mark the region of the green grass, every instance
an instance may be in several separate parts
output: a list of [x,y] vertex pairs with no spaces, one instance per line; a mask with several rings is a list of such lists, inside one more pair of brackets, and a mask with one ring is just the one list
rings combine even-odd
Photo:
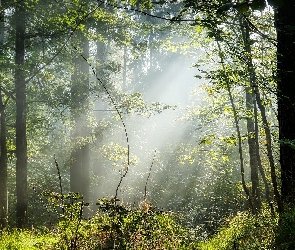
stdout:
[[221,228],[217,234],[204,242],[200,243],[198,248],[202,250],[230,250],[234,249],[245,250],[251,250],[276,249],[276,234],[278,226],[278,215],[272,215],[269,210],[263,210],[261,214],[254,216],[247,212],[240,213],[229,221],[227,225]]
[[47,230],[46,231],[42,230],[3,230],[0,235],[0,250],[19,250],[50,249],[54,249],[53,247],[59,240],[57,235]]

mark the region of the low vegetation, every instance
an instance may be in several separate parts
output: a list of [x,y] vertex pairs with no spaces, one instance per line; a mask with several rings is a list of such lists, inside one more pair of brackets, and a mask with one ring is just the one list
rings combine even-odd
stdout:
[[295,218],[295,211],[291,211],[283,216],[279,226],[279,214],[274,214],[265,207],[260,214],[255,216],[248,212],[242,212],[228,219],[225,225],[219,229],[218,233],[203,241],[199,240],[194,230],[183,227],[175,214],[157,210],[148,201],[135,208],[119,205],[115,200],[101,199],[97,204],[97,212],[88,219],[83,218],[82,214],[89,215],[89,205],[77,200],[71,193],[65,199],[61,196],[52,203],[61,211],[57,225],[51,228],[41,227],[22,230],[12,230],[6,229],[1,232],[0,249],[16,249],[20,250],[33,249],[202,249],[207,250],[222,249],[226,250],[237,249],[294,249],[295,243],[292,236],[295,232],[294,222]]
[[[82,218],[82,214],[87,212],[88,204],[79,201],[68,204],[63,204],[64,208],[56,228],[48,229],[17,230],[13,231],[5,230],[1,232],[0,249],[195,249],[195,242],[188,230],[184,228],[173,219],[174,215],[155,209],[147,202],[135,209],[128,208],[124,206],[116,204],[114,200],[103,199],[97,203],[98,211],[94,216],[89,219]],[[60,200],[61,204],[65,201]]]

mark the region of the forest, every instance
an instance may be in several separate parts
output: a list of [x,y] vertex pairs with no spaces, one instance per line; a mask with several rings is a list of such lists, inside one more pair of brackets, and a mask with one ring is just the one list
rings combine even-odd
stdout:
[[11,249],[194,249],[223,250],[252,249],[295,249],[295,9],[294,0],[92,0],[0,0],[0,250]]

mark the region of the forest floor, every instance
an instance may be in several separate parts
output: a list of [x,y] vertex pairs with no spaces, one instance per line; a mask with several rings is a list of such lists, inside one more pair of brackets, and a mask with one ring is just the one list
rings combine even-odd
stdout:
[[[270,211],[266,209],[259,215],[254,216],[247,212],[241,212],[234,217],[227,221],[227,224],[220,228],[218,233],[204,241],[200,241],[193,232],[193,230],[185,228],[176,222],[169,213],[160,212],[148,207],[143,207],[136,210],[129,210],[117,205],[113,205],[109,203],[105,205],[105,211],[88,220],[81,219],[78,213],[74,214],[73,212],[64,215],[55,227],[51,229],[44,227],[23,230],[11,229],[6,229],[1,232],[0,245],[0,250],[9,249],[27,250],[36,249],[140,249],[146,250],[151,249],[217,249],[278,249],[276,246],[276,234],[278,226],[278,216],[270,213]],[[279,249],[292,249],[288,246]]]

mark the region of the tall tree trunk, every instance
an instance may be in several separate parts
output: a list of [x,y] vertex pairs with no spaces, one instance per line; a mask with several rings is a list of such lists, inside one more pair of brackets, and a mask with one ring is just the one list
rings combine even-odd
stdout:
[[0,229],[5,227],[7,226],[8,218],[8,207],[7,186],[7,154],[6,135],[6,117],[4,104],[2,98],[2,92],[0,88]]
[[277,180],[276,171],[273,154],[272,150],[272,146],[271,133],[267,119],[266,114],[265,108],[263,104],[261,99],[259,90],[257,86],[257,84],[255,84],[254,90],[255,92],[256,100],[258,108],[259,108],[262,119],[263,127],[265,132],[265,136],[267,144],[266,146],[267,150],[267,154],[269,162],[269,164],[271,172],[271,178],[274,196],[274,200],[276,201],[278,208],[279,211],[283,210],[282,209],[281,198],[281,194],[280,196]]
[[[247,65],[248,71],[250,75],[249,79],[251,88],[255,97],[253,95],[254,107],[254,113],[257,112],[256,107],[256,103],[259,108],[262,118],[263,125],[265,132],[267,144],[267,151],[270,167],[272,184],[275,198],[279,211],[281,207],[280,196],[278,190],[277,179],[275,171],[274,158],[273,160],[272,148],[271,135],[268,123],[266,116],[265,108],[262,103],[259,90],[257,84],[256,73],[253,65],[251,48],[251,44],[249,31],[249,26],[248,22],[241,23],[241,28],[242,28],[244,44],[247,55],[247,61],[248,59]],[[257,162],[259,170],[261,174],[265,187],[266,193],[266,197],[270,206],[270,207],[273,212],[273,206],[270,200],[270,194],[267,181],[265,175],[264,171],[261,164],[259,145],[258,138],[258,133],[257,120],[256,125],[255,133]],[[254,117],[257,119],[257,116]]]
[[27,183],[27,152],[26,129],[26,118],[27,114],[26,101],[26,88],[24,71],[25,41],[25,9],[24,2],[21,2],[16,5],[15,16],[16,27],[15,48],[15,82],[16,104],[16,188],[17,202],[16,206],[17,226],[21,228],[25,227],[27,223],[27,208],[28,204]]
[[[236,109],[234,102],[233,96],[231,90],[230,84],[227,77],[225,81],[226,82],[226,86],[228,93],[230,101],[233,111],[234,121],[237,133],[238,141],[238,146],[240,162],[240,169],[242,185],[244,191],[246,195],[247,199],[249,203],[249,206],[253,212],[254,208],[251,196],[248,188],[246,184],[245,177],[244,162],[242,146],[242,139],[240,129],[237,112]],[[221,60],[222,68],[226,75],[226,70],[224,64],[224,60],[223,56],[219,42],[217,42],[218,47],[219,51],[219,56]]]
[[0,0],[0,45],[1,45],[0,49],[2,52],[2,47],[4,40],[4,28],[5,28],[4,24],[4,20],[5,16],[4,13],[4,9],[2,9],[2,1]]
[[247,56],[247,69],[249,74],[249,78],[250,86],[245,88],[246,102],[246,110],[248,114],[246,119],[247,123],[248,145],[249,154],[250,162],[251,178],[252,188],[252,201],[253,205],[252,212],[254,214],[258,213],[261,208],[260,192],[259,187],[259,178],[258,174],[259,162],[260,161],[259,156],[259,147],[257,141],[255,130],[254,116],[254,106],[255,98],[253,88],[252,86],[256,84],[255,82],[255,78],[253,74],[253,66],[251,54],[250,39],[249,26],[247,22],[243,21],[241,16],[240,23],[245,51]]
[[244,163],[242,145],[242,139],[240,131],[240,128],[238,120],[237,112],[235,106],[233,97],[231,91],[230,85],[227,81],[226,86],[227,84],[227,89],[230,100],[231,105],[233,110],[234,120],[237,133],[238,141],[238,145],[240,161],[240,167],[242,184],[243,188],[249,203],[250,209],[251,207],[252,212],[256,210],[254,206],[253,201],[248,188],[246,184],[245,177]]
[[85,59],[88,59],[89,55],[89,43],[86,37],[80,33],[79,35],[81,43],[83,59],[79,53],[77,53],[77,57],[73,59],[74,65],[74,72],[72,76],[71,103],[72,101],[71,112],[74,124],[72,137],[74,141],[74,147],[71,155],[70,178],[70,185],[71,191],[82,194],[84,201],[89,202],[90,190],[89,192],[90,184],[90,157],[89,152],[90,150],[87,136],[89,136],[88,122],[89,96],[89,65]]
[[246,90],[246,109],[248,113],[247,120],[248,148],[249,152],[250,164],[251,175],[252,191],[252,201],[253,205],[252,212],[253,214],[257,214],[261,208],[260,192],[259,187],[258,165],[258,146],[256,143],[256,139],[255,126],[254,122],[253,117],[251,117],[253,113],[254,103],[252,89],[251,87],[247,87]]
[[[8,207],[7,186],[7,157],[6,134],[6,119],[5,108],[2,97],[2,91],[0,88],[0,229],[5,227],[7,226],[8,218]],[[0,11],[0,58],[1,56],[2,58],[3,54],[2,46],[4,42],[4,11]],[[1,6],[1,0],[0,1],[0,8]]]
[[277,9],[275,17],[277,32],[277,65],[278,87],[277,93],[278,97],[278,113],[279,129],[280,151],[281,177],[281,189],[282,199],[284,203],[289,203],[293,206],[295,206],[295,27],[295,2],[292,0],[285,0]]
[[258,164],[258,168],[264,184],[265,188],[265,196],[271,210],[272,214],[274,214],[274,209],[273,202],[271,198],[270,191],[267,179],[262,164],[260,155],[259,138],[259,129],[258,118],[258,114],[257,105],[255,101],[254,104],[254,108],[255,126],[255,137],[257,148],[256,146]]

